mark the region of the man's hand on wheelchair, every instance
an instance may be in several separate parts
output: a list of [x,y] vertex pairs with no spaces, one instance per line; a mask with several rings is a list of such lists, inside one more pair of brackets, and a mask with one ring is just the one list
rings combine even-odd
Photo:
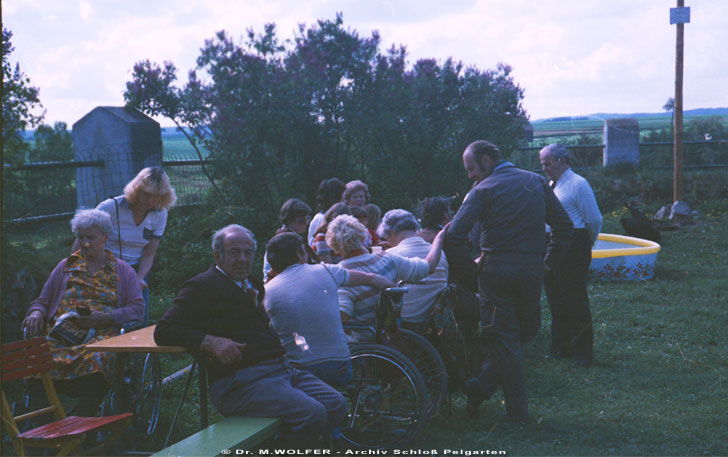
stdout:
[[204,338],[201,344],[200,349],[209,355],[218,362],[223,365],[231,365],[240,363],[242,359],[242,353],[246,345],[245,343],[239,343],[227,338],[214,336],[207,334]]

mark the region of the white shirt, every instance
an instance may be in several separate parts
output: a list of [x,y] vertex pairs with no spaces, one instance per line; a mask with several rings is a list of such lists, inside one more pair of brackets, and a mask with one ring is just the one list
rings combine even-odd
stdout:
[[[161,239],[165,229],[167,220],[167,209],[153,210],[148,213],[140,224],[136,225],[133,213],[125,197],[117,197],[103,201],[96,208],[106,212],[110,215],[113,230],[108,239],[106,246],[115,256],[133,266],[139,263],[144,249],[153,238]],[[118,204],[118,220],[117,217],[117,210],[115,200]],[[121,247],[119,241],[119,234],[121,239]]]
[[[440,260],[434,272],[422,280],[428,284],[416,285],[405,285],[410,290],[404,295],[401,316],[405,322],[421,323],[426,321],[429,312],[439,292],[447,286],[448,280],[448,263],[444,253],[442,253]],[[401,256],[410,258],[414,257],[424,259],[429,252],[432,245],[419,236],[415,236],[402,240],[397,246],[390,248],[387,252],[398,254]]]
[[[592,242],[596,241],[602,225],[602,217],[593,191],[589,183],[581,176],[573,172],[571,168],[567,168],[557,180],[553,190],[559,200],[572,221],[575,229],[585,228],[589,231]],[[550,185],[554,182],[550,180]]]
[[314,237],[317,230],[325,221],[325,217],[324,213],[318,212],[313,218],[310,223],[307,238],[309,246],[312,246]]

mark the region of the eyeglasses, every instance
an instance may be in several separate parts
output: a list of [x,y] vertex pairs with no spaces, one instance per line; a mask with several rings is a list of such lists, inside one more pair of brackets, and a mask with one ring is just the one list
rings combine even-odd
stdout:
[[548,168],[552,166],[556,163],[557,163],[561,160],[560,158],[553,161],[546,161],[542,162],[542,169],[544,169]]

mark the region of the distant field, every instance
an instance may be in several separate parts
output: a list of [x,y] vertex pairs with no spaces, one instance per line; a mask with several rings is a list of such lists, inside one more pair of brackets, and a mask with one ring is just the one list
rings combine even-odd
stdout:
[[[582,134],[602,134],[605,120],[593,117],[588,119],[565,120],[553,121],[536,121],[531,123],[534,129],[534,137],[556,136]],[[667,116],[657,116],[653,117],[637,117],[641,131],[669,128],[671,124],[671,118]],[[710,117],[702,115],[689,115],[684,117],[684,123],[703,118]],[[728,116],[723,116],[723,123],[728,126]]]
[[[199,159],[198,155],[194,148],[183,135],[175,136],[171,136],[163,135],[163,160],[176,160]],[[199,147],[203,158],[205,158],[209,155],[209,151],[201,145]]]

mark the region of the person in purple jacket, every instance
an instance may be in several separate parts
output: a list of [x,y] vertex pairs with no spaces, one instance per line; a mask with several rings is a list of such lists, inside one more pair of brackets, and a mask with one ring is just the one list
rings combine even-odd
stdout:
[[111,382],[113,354],[85,352],[84,345],[119,334],[118,327],[129,321],[143,319],[144,303],[139,282],[135,271],[126,263],[117,259],[104,246],[112,230],[111,220],[107,212],[95,209],[78,211],[70,223],[80,248],[70,256],[60,261],[51,273],[39,296],[30,306],[21,327],[27,336],[43,335],[47,337],[57,366],[50,373],[59,392],[80,398],[75,414],[82,416],[94,416]]

